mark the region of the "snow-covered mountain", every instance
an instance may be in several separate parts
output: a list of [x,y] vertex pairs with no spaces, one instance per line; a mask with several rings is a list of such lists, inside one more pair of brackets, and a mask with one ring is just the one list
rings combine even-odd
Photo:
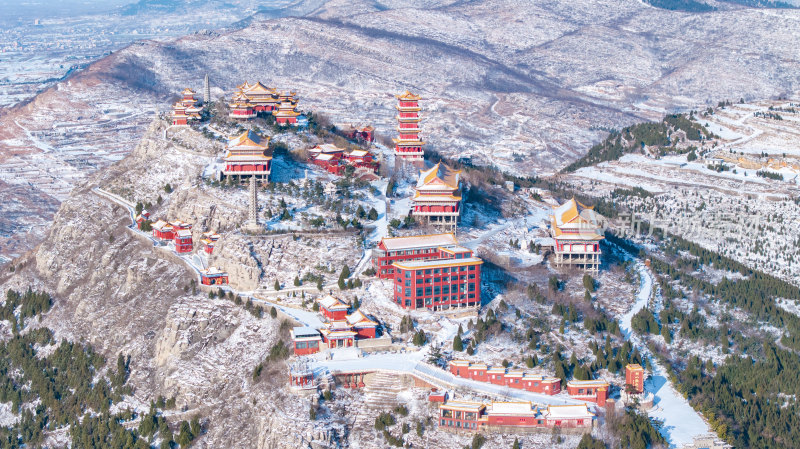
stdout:
[[268,14],[257,14],[245,27],[235,31],[196,34],[170,42],[140,42],[118,51],[37,96],[30,104],[0,113],[0,178],[60,198],[88,172],[129,153],[155,110],[165,110],[170,96],[187,86],[199,88],[206,72],[211,76],[215,96],[227,95],[242,81],[259,79],[271,86],[298,91],[301,108],[323,112],[335,120],[373,123],[382,134],[393,134],[393,94],[409,89],[425,97],[423,129],[430,148],[446,154],[472,157],[478,163],[494,164],[512,172],[528,174],[553,172],[581,155],[609,129],[659,116],[667,111],[698,107],[725,99],[773,98],[798,91],[798,58],[794,50],[800,31],[800,11],[781,9],[739,9],[696,14],[656,9],[633,0],[620,1],[521,2],[506,0],[476,2],[372,2],[330,1],[321,6],[311,1],[290,6],[306,16],[271,19]]

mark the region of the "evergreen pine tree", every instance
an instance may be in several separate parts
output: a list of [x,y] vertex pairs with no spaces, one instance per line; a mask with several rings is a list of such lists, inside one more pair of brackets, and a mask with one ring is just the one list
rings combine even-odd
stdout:
[[463,351],[463,343],[461,338],[460,333],[454,337],[453,342],[453,350],[459,352]]

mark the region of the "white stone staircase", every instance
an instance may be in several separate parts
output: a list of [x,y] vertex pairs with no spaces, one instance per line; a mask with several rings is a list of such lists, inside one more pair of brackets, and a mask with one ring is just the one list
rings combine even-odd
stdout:
[[397,374],[384,372],[379,372],[373,373],[371,381],[363,388],[364,398],[364,406],[359,412],[354,422],[354,427],[361,429],[373,428],[375,418],[383,411],[390,411],[398,405],[397,395],[403,391],[404,387]]

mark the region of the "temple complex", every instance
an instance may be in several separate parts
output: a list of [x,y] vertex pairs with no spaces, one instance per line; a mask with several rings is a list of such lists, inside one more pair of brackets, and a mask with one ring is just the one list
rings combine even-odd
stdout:
[[222,174],[227,177],[230,176],[236,176],[240,180],[253,177],[257,180],[264,182],[268,181],[271,169],[272,161],[272,151],[269,147],[269,137],[263,137],[249,130],[229,141],[227,153],[224,159],[225,167]]
[[601,253],[599,243],[604,237],[600,234],[603,217],[590,208],[577,201],[573,198],[562,205],[555,208],[551,217],[551,235],[554,240],[554,257],[553,262],[555,267],[574,266],[592,272],[599,271]]
[[259,81],[254,84],[247,83],[237,86],[237,90],[233,95],[231,103],[229,104],[230,110],[229,117],[237,119],[248,119],[256,117],[260,113],[275,113],[283,101],[287,101],[296,104],[296,100],[293,93],[285,95],[272,88],[266,86]]
[[412,216],[418,219],[421,223],[430,224],[444,231],[453,232],[457,229],[461,208],[461,171],[452,169],[443,163],[438,163],[429,169],[421,171],[415,188],[415,192],[412,202]]
[[420,108],[418,104],[421,97],[406,91],[404,94],[396,96],[398,103],[396,106],[398,112],[397,117],[398,123],[397,127],[398,137],[393,140],[395,144],[395,155],[405,160],[414,161],[422,161],[424,157],[424,153],[422,147],[424,143],[419,136],[420,130],[419,126],[420,118],[419,114]]

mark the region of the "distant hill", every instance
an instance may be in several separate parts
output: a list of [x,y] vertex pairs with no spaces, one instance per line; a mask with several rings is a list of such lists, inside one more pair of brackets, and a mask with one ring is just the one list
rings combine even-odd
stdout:
[[668,10],[691,12],[708,12],[717,10],[716,4],[727,4],[758,8],[796,8],[800,6],[800,0],[787,0],[783,1],[777,0],[717,0],[716,2],[700,0],[642,0],[646,3],[656,7]]

